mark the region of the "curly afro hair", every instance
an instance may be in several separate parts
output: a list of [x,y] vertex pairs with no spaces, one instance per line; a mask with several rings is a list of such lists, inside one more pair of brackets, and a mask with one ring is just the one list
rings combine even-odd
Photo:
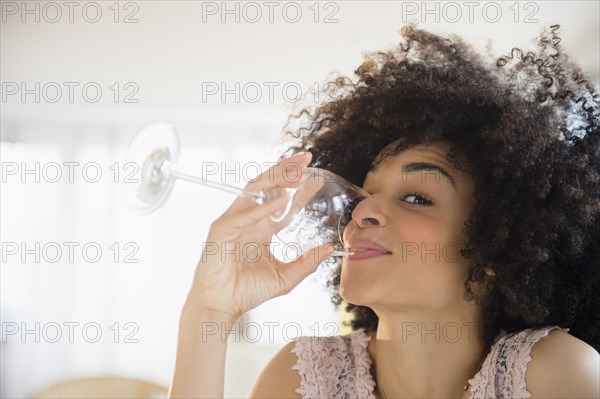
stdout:
[[[464,227],[468,243],[460,250],[471,266],[465,284],[465,300],[476,300],[482,309],[484,341],[489,346],[502,330],[509,333],[527,328],[554,325],[570,328],[570,333],[600,351],[600,146],[598,90],[561,48],[557,24],[540,34],[535,51],[526,52],[514,47],[510,54],[488,64],[459,37],[445,38],[409,25],[401,28],[402,42],[390,51],[367,53],[362,63],[354,72],[358,78],[356,82],[343,75],[335,75],[328,85],[336,89],[337,97],[312,108],[305,107],[291,116],[283,130],[295,140],[283,157],[302,151],[313,152],[312,166],[328,169],[361,186],[370,166],[384,147],[399,139],[403,139],[386,156],[413,145],[449,141],[469,162],[460,164],[451,151],[447,159],[460,170],[466,170],[473,183],[476,203]],[[351,328],[377,329],[378,318],[370,308],[346,303],[347,310],[352,313]],[[328,280],[334,304],[345,304],[338,292],[340,272],[339,264]],[[487,295],[478,297],[471,284],[485,282],[485,268],[491,266],[496,276],[486,283]]]

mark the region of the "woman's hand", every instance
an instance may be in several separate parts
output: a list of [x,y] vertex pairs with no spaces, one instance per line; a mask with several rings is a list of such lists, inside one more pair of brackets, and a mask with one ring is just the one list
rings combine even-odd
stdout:
[[[287,195],[260,205],[248,199],[238,197],[230,207],[217,219],[211,225],[201,258],[197,266],[193,283],[186,305],[195,311],[200,311],[222,315],[235,320],[245,312],[274,297],[288,293],[323,262],[334,250],[327,245],[316,247],[291,263],[283,263],[274,258],[270,250],[270,242],[274,232],[269,222],[269,215],[284,209],[287,202]],[[311,153],[303,153],[282,161],[265,172],[257,179],[246,186],[247,190],[264,191],[279,187],[298,187],[302,181],[296,174],[310,163]]]

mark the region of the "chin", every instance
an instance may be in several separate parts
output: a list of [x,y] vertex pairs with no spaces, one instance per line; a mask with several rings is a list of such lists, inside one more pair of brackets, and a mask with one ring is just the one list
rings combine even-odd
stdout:
[[351,277],[342,273],[340,280],[339,291],[340,296],[345,302],[361,306],[367,306],[371,302],[370,300],[374,293],[373,293],[371,288],[377,287],[377,284],[370,284],[367,279],[356,276]]
[[341,297],[347,302],[359,305],[365,304],[381,295],[381,289],[386,285],[385,278],[382,280],[388,266],[386,263],[381,263],[376,260],[356,261],[349,261],[345,259],[341,265],[339,291]]

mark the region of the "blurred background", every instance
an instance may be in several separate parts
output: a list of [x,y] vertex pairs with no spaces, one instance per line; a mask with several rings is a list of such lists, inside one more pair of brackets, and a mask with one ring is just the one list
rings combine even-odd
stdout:
[[[34,397],[51,385],[78,378],[105,376],[140,379],[168,388],[174,364],[179,316],[210,224],[234,199],[230,195],[180,181],[163,207],[147,217],[134,214],[126,208],[120,193],[131,171],[123,161],[129,141],[141,126],[151,120],[166,120],[175,126],[181,140],[181,166],[186,172],[241,186],[275,161],[288,143],[281,133],[288,115],[301,105],[313,105],[326,99],[319,93],[333,72],[350,75],[360,65],[364,52],[384,50],[399,42],[399,28],[408,21],[438,33],[457,33],[493,60],[515,47],[532,48],[540,30],[558,22],[563,44],[593,81],[599,81],[599,5],[598,1],[448,2],[353,1],[241,2],[159,1],[1,1],[0,60],[1,92],[1,253],[1,397],[6,398]],[[289,294],[265,303],[241,319],[229,342],[225,397],[245,397],[262,368],[279,348],[299,335],[330,335],[344,333],[343,315],[333,309],[324,287],[322,268]]]

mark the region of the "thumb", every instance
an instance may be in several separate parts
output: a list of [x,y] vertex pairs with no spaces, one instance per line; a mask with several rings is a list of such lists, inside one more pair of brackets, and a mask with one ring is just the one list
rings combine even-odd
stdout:
[[309,275],[314,272],[321,263],[331,256],[334,251],[332,244],[324,244],[313,248],[294,261],[284,266],[283,274],[285,275],[285,280],[289,285],[290,290],[297,285]]

